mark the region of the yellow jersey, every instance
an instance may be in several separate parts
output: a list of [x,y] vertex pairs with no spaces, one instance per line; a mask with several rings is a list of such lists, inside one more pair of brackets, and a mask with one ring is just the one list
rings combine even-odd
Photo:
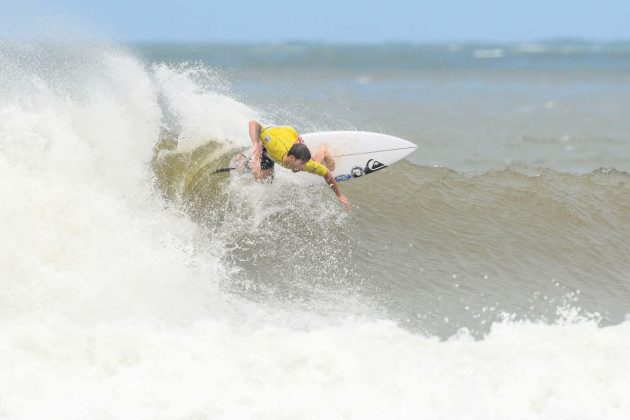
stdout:
[[[269,157],[282,166],[286,167],[283,163],[283,159],[293,144],[297,141],[299,136],[297,132],[294,128],[287,126],[269,126],[262,129],[259,138]],[[304,171],[324,177],[328,170],[324,165],[312,159],[304,164]]]

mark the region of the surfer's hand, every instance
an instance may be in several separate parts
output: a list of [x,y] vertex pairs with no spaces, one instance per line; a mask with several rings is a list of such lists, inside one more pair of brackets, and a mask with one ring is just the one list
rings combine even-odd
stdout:
[[298,138],[296,142],[297,143],[303,144],[304,142],[302,137],[300,136],[298,136]]
[[351,210],[351,206],[346,196],[342,194],[338,196],[338,198],[339,202],[344,205],[347,210]]

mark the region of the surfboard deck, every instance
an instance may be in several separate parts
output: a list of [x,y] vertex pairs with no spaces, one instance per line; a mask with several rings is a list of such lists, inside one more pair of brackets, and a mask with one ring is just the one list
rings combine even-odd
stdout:
[[[303,141],[310,148],[312,155],[316,154],[322,144],[327,144],[335,160],[335,168],[332,173],[337,182],[341,182],[363,177],[380,171],[404,158],[416,150],[417,146],[409,141],[389,135],[371,132],[355,131],[327,131],[302,134]],[[303,184],[312,184],[321,183],[321,177],[306,173],[291,173],[291,171],[276,164],[276,175],[281,175],[285,171],[290,174],[293,181]],[[247,151],[246,156],[251,156],[251,151]],[[233,158],[232,164],[236,164]],[[233,171],[235,175],[239,172]]]

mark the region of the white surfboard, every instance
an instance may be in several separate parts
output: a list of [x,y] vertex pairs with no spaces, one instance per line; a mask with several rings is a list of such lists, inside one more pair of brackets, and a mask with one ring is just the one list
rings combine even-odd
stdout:
[[[378,133],[357,131],[328,131],[302,134],[303,141],[309,148],[312,155],[316,154],[321,144],[327,144],[335,159],[335,168],[332,172],[337,182],[345,181],[369,175],[380,171],[411,154],[418,146],[406,140],[392,136]],[[312,184],[321,183],[321,177],[306,173],[292,173],[280,165],[276,165],[276,175],[301,184]],[[238,155],[231,163],[231,167],[241,167],[237,161]],[[239,156],[247,157],[251,156],[251,150]],[[289,176],[283,176],[285,170]],[[241,172],[237,170],[234,174]]]
[[[416,150],[417,146],[409,141],[389,135],[371,132],[351,131],[331,131],[325,132],[308,133],[301,136],[314,156],[321,144],[327,144],[335,159],[335,168],[333,174],[337,182],[358,178],[375,173],[384,169],[407,156]],[[299,174],[305,176],[315,177],[310,174]]]

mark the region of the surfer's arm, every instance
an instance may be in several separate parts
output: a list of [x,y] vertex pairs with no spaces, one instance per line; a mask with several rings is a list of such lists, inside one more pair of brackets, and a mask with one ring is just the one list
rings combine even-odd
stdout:
[[262,127],[257,121],[251,120],[249,123],[249,133],[252,144],[253,151],[251,160],[250,169],[252,173],[257,181],[263,180],[265,178],[262,172],[261,165],[262,147],[259,140],[260,135]]
[[253,146],[253,151],[251,161],[249,166],[252,173],[256,181],[260,181],[265,178],[262,172],[261,165],[262,148],[259,142]]
[[334,192],[341,204],[345,206],[347,210],[351,210],[351,206],[346,196],[343,194],[330,170],[327,170],[324,178],[327,184],[332,188]]
[[249,123],[249,135],[251,140],[254,147],[260,142],[260,136],[262,129],[262,128],[261,124],[254,120],[250,120]]

